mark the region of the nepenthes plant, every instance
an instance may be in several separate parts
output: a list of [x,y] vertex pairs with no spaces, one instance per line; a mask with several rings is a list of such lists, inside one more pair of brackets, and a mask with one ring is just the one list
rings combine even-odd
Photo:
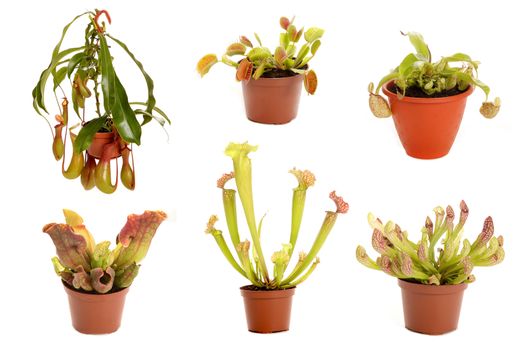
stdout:
[[[81,178],[81,182],[86,191],[96,187],[104,193],[114,193],[118,184],[118,159],[122,159],[120,178],[123,185],[132,191],[135,187],[135,168],[133,154],[133,144],[140,145],[143,126],[154,120],[164,127],[166,122],[171,123],[166,113],[156,106],[153,80],[126,44],[107,32],[105,22],[100,23],[102,15],[106,17],[110,25],[112,19],[106,10],[95,10],[80,14],[65,26],[59,41],[53,50],[50,63],[42,72],[32,92],[34,110],[48,121],[53,137],[52,149],[55,159],[62,162],[62,175],[68,179]],[[140,102],[130,102],[127,92],[115,70],[115,62],[112,51],[116,46],[123,50],[136,65],[143,77],[147,88],[147,98]],[[81,18],[88,20],[81,42],[74,47],[62,48],[62,44],[71,25]],[[46,117],[49,113],[46,104],[46,93],[48,85],[52,87],[58,110],[55,119],[57,124],[53,127]],[[65,162],[67,144],[71,144],[71,160],[67,168]],[[113,159],[116,163],[116,181],[112,180],[112,173],[110,163]],[[75,118],[69,111],[71,103]]]

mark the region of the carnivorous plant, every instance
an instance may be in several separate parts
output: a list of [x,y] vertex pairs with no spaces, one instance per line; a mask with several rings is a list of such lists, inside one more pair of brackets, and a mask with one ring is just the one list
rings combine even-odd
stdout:
[[[135,173],[132,149],[133,144],[140,145],[141,141],[142,127],[154,118],[161,126],[170,121],[166,114],[156,106],[153,81],[140,62],[124,43],[107,32],[105,22],[100,23],[100,17],[105,16],[110,24],[111,20],[108,12],[104,10],[87,11],[77,16],[64,27],[60,40],[53,50],[49,66],[42,72],[36,85],[32,92],[34,109],[48,122],[53,136],[52,150],[56,161],[62,160],[62,174],[69,179],[81,178],[81,182],[86,191],[96,186],[103,193],[111,193],[116,190],[118,182],[118,169],[116,176],[116,183],[112,185],[110,160],[115,158],[118,166],[116,155],[122,155],[121,181],[126,188],[133,190],[135,186]],[[133,61],[144,78],[147,88],[147,98],[145,102],[130,102],[126,91],[115,70],[115,60],[110,51],[119,46]],[[76,46],[65,49],[61,47],[70,26],[79,18],[85,18],[88,22],[81,41]],[[46,104],[46,88],[50,79],[52,83],[52,89],[59,113],[55,117],[57,124],[53,127],[44,115],[49,114]],[[100,155],[96,158],[87,152],[97,132],[105,132],[110,136]],[[72,145],[70,165],[65,169],[65,150],[68,143]],[[78,120],[71,121],[68,101],[72,101],[73,109]],[[138,117],[144,118],[140,123]]]
[[501,103],[500,98],[496,97],[494,102],[488,102],[490,88],[478,79],[478,70],[479,62],[472,60],[469,55],[462,53],[457,53],[450,56],[441,57],[437,62],[432,62],[431,53],[421,34],[414,32],[402,33],[401,34],[408,37],[416,52],[408,54],[394,70],[382,78],[374,92],[374,84],[370,83],[368,89],[370,95],[369,100],[369,105],[372,112],[376,117],[382,118],[391,116],[391,111],[387,101],[379,93],[381,87],[386,83],[393,80],[397,91],[398,98],[402,99],[408,90],[417,89],[427,96],[446,96],[448,92],[458,93],[467,90],[469,86],[481,88],[485,94],[486,98],[480,109],[480,113],[487,118],[494,118],[499,111]]
[[[249,280],[254,287],[267,290],[291,288],[301,283],[309,277],[320,261],[317,255],[333,227],[339,214],[347,213],[349,207],[347,203],[333,192],[329,196],[334,202],[336,206],[336,211],[327,211],[325,218],[314,242],[308,253],[303,252],[299,253],[298,261],[287,276],[286,271],[295,249],[303,214],[307,190],[316,183],[314,174],[307,170],[302,171],[295,168],[289,171],[298,179],[298,186],[293,189],[291,227],[289,241],[282,245],[282,249],[275,252],[270,258],[273,265],[273,275],[271,276],[261,246],[261,230],[264,217],[257,223],[255,215],[252,188],[251,160],[248,156],[249,153],[257,150],[257,146],[253,146],[246,143],[240,144],[230,143],[225,150],[225,154],[232,158],[234,171],[223,175],[217,182],[217,187],[221,189],[225,216],[231,242],[235,249],[236,258],[231,252],[221,230],[215,228],[218,217],[213,214],[210,218],[205,232],[212,235],[223,254],[236,271]],[[241,241],[238,227],[236,202],[238,194],[240,199],[252,241],[246,240]],[[228,181],[234,179],[237,190],[224,188]]]
[[[308,64],[317,52],[321,44],[320,39],[324,33],[323,29],[312,27],[304,32],[304,28],[299,29],[293,24],[295,17],[290,20],[285,17],[280,17],[280,26],[285,31],[281,33],[279,46],[273,51],[263,45],[257,33],[253,34],[259,46],[254,46],[246,36],[240,36],[239,41],[229,45],[219,61],[236,69],[236,77],[237,81],[256,79],[267,76],[271,73],[281,76],[287,76],[295,74],[304,74],[304,87],[309,94],[314,94],[317,87],[317,77],[314,71],[308,68]],[[196,71],[203,77],[219,60],[215,54],[207,54],[199,60]],[[304,36],[305,43],[298,49],[301,36]],[[234,61],[231,57],[237,57]],[[289,73],[283,75],[282,72]]]
[[[474,282],[475,278],[472,273],[474,266],[492,266],[500,263],[504,260],[503,236],[495,237],[493,221],[490,216],[485,219],[482,231],[472,244],[468,239],[462,240],[463,229],[469,213],[467,206],[463,200],[460,205],[460,216],[458,222],[454,224],[455,214],[453,210],[449,205],[445,210],[439,206],[434,209],[435,217],[434,223],[428,215],[423,226],[421,239],[416,243],[409,240],[407,231],[403,231],[398,225],[391,221],[383,224],[381,220],[369,213],[368,220],[373,231],[372,238],[372,246],[380,255],[375,261],[370,258],[362,246],[358,246],[356,252],[357,260],[366,267],[382,271],[399,279],[414,281],[422,284],[447,285]],[[441,239],[442,247],[435,249]]]
[[138,273],[140,267],[139,262],[145,257],[158,227],[166,217],[166,214],[160,211],[146,211],[140,215],[129,215],[125,225],[117,236],[117,246],[110,251],[110,241],[104,241],[96,244],[91,234],[86,227],[81,216],[70,210],[64,209],[66,224],[51,223],[44,226],[43,231],[50,236],[56,248],[57,255],[52,260],[56,274],[69,286],[75,289],[102,294],[129,287]]

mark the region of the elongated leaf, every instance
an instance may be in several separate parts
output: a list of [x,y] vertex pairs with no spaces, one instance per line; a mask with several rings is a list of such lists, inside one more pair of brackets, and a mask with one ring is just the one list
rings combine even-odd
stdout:
[[138,274],[140,266],[135,263],[132,263],[132,264],[125,268],[126,269],[116,271],[116,277],[115,275],[114,285],[118,287],[119,288],[126,288],[130,286],[135,278]]
[[56,248],[56,252],[62,265],[72,270],[76,270],[79,266],[88,271],[90,270],[90,265],[89,258],[86,251],[86,241],[83,236],[77,234],[73,231],[72,227],[66,224],[56,224],[52,223],[44,226],[43,231],[50,236]]
[[[164,111],[157,107],[156,106],[153,110],[158,113],[170,124],[171,124],[171,120],[168,117]],[[128,104],[133,105],[139,105],[146,106],[146,103],[140,102],[131,102]]]
[[126,92],[117,76],[115,74],[115,103],[111,111],[116,129],[123,140],[129,143],[134,143],[140,146],[141,130],[141,126],[137,119],[133,110],[129,104]]
[[65,79],[67,71],[67,67],[61,67],[58,71],[54,72],[53,75],[54,85],[53,90],[56,90],[58,87],[62,82]]
[[68,209],[63,209],[63,211],[67,226],[70,225],[75,233],[81,235],[86,241],[86,249],[89,256],[93,253],[95,245],[95,241],[93,237],[84,224],[83,219],[80,215],[73,211]]
[[159,211],[146,211],[140,215],[133,214],[128,216],[127,222],[117,237],[117,242],[123,245],[118,257],[115,261],[114,264],[120,268],[124,268],[134,263],[140,262],[146,255],[152,240],[159,226],[167,217],[166,213]]
[[430,52],[428,47],[424,40],[422,35],[416,32],[408,32],[406,35],[408,36],[411,43],[416,50],[416,52],[428,61],[430,62]]
[[309,43],[312,43],[317,40],[321,38],[324,33],[324,30],[320,28],[314,27],[312,27],[305,32],[304,35],[305,40]]
[[92,142],[94,136],[101,128],[106,122],[107,118],[105,117],[100,117],[90,121],[82,127],[74,143],[74,152],[79,153],[83,151],[88,149]]
[[153,92],[154,88],[154,84],[152,79],[149,75],[144,69],[142,64],[134,55],[128,48],[124,43],[119,40],[108,34],[108,37],[121,46],[131,58],[135,63],[143,75],[147,84],[148,94],[146,109],[151,114],[155,106],[156,102]]
[[82,60],[88,56],[83,52],[80,52],[71,57],[71,58],[69,61],[67,68],[67,76],[70,78],[73,72]]
[[67,32],[67,31],[72,24],[79,18],[87,14],[91,14],[95,15],[92,12],[88,11],[77,16],[63,28],[62,35],[59,42],[58,42],[53,51],[52,56],[52,61],[55,60],[56,56],[57,56],[60,50],[60,47]]
[[256,33],[254,33],[254,35],[260,47],[261,46],[262,48],[262,42],[258,34]]
[[115,85],[116,75],[113,67],[112,60],[106,40],[104,35],[100,35],[100,44],[99,61],[101,73],[101,81],[104,103],[104,108],[107,113],[110,113],[115,103]]
[[71,48],[58,53],[59,54],[55,55],[47,69],[44,70],[41,75],[40,78],[32,92],[33,100],[33,105],[35,109],[38,113],[42,115],[39,108],[43,110],[48,114],[44,101],[44,97],[45,87],[50,75],[55,71],[57,67],[64,57],[74,52],[84,49],[84,47],[79,47],[75,48]]

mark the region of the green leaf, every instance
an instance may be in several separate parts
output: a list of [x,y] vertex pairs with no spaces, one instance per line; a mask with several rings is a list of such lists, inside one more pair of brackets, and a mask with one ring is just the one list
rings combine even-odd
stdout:
[[38,113],[42,115],[39,109],[41,109],[48,113],[44,101],[44,97],[45,87],[50,75],[55,71],[57,67],[61,62],[63,58],[72,53],[81,50],[85,47],[78,47],[76,48],[71,48],[58,53],[57,55],[54,55],[52,60],[48,68],[44,70],[41,74],[40,78],[32,92],[33,100],[33,105],[35,109]]
[[123,140],[129,143],[134,143],[140,146],[141,131],[141,127],[132,109],[129,104],[126,92],[117,76],[115,74],[115,84],[114,88],[115,96],[115,102],[111,110],[112,115],[116,129]]
[[62,35],[59,42],[58,42],[53,51],[52,56],[52,61],[54,61],[60,50],[60,47],[69,28],[77,19],[87,14],[91,14],[94,15],[92,12],[88,11],[77,16],[63,28]]
[[287,32],[280,34],[280,46],[287,48],[290,42],[290,40],[289,36]]
[[67,71],[67,67],[62,67],[57,71],[53,73],[53,75],[54,85],[53,90],[56,90],[57,88],[65,78],[66,76]]
[[271,57],[273,55],[272,54],[268,48],[262,47],[257,47],[255,48],[254,48],[248,52],[247,56],[250,61],[254,63],[262,61],[267,59]]
[[101,128],[106,122],[107,118],[105,117],[100,117],[90,121],[83,126],[79,132],[76,139],[74,143],[74,152],[79,153],[83,151],[88,149],[92,142],[94,136]]
[[100,44],[99,61],[101,73],[101,82],[104,101],[104,108],[107,113],[111,112],[112,108],[115,103],[115,93],[114,88],[115,84],[116,76],[112,63],[112,59],[109,50],[106,39],[105,39],[104,35],[100,35]]
[[317,51],[321,44],[321,41],[319,40],[317,40],[312,43],[311,51],[312,55],[315,55]]
[[413,67],[414,63],[419,61],[418,57],[412,53],[405,57],[401,63],[398,67],[398,71],[401,76],[406,76],[410,72],[412,67]]
[[424,40],[422,35],[416,32],[408,32],[406,35],[408,36],[411,43],[416,50],[417,54],[421,56],[430,63],[430,52],[428,47]]
[[[171,121],[168,117],[164,111],[157,107],[156,108],[155,106],[153,110],[159,114],[171,125]],[[131,102],[128,104],[133,105],[139,105],[146,106],[146,103],[142,102]],[[155,116],[154,119],[156,119]],[[160,124],[163,125],[163,124],[164,123]]]
[[310,50],[310,48],[308,44],[304,44],[299,51],[295,60],[295,65],[293,66],[297,67],[301,64],[303,60],[309,52]]
[[153,80],[151,78],[146,72],[142,64],[134,55],[128,48],[124,43],[108,34],[108,37],[121,46],[131,58],[135,63],[143,75],[147,84],[148,94],[146,109],[151,114],[155,106],[156,102],[153,92],[154,86]]
[[312,27],[305,32],[304,35],[305,40],[309,43],[312,43],[317,40],[321,38],[324,33],[324,30],[320,28],[314,27]]
[[72,74],[75,69],[83,59],[87,57],[87,56],[84,52],[80,52],[71,57],[67,69],[67,76],[70,78]]
[[259,44],[259,46],[262,46],[262,42],[260,38],[257,33],[254,33],[254,35],[256,39]]

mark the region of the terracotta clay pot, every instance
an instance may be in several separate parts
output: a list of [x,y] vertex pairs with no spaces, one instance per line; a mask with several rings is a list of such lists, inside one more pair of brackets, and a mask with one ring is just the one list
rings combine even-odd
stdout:
[[432,335],[438,335],[450,332],[456,330],[460,314],[463,295],[464,290],[467,288],[467,284],[451,285],[426,285],[404,281],[399,279],[397,284],[401,287],[405,322],[405,327],[410,330],[420,333]]
[[295,118],[297,114],[300,99],[304,76],[299,74],[294,76],[281,78],[260,78],[256,80],[252,79],[246,81],[242,81],[242,87],[247,118],[252,121],[265,124],[284,124],[289,122]]
[[290,319],[292,304],[292,298],[295,292],[295,288],[280,290],[251,290],[251,286],[245,286],[241,288],[241,295],[243,296],[247,322],[249,331],[259,333],[269,333],[280,332],[289,330]]
[[[115,139],[115,134],[112,132],[99,132],[95,134],[91,144],[87,151],[90,155],[98,159],[101,159],[105,146],[112,143]],[[119,157],[122,154],[116,149],[108,156],[112,159]]]
[[468,96],[474,91],[472,85],[464,92],[453,96],[438,98],[426,98],[404,97],[400,100],[396,94],[387,89],[395,83],[390,82],[382,86],[382,91],[388,98],[396,129],[407,154],[412,157],[422,159],[433,159],[442,157],[448,154],[452,146],[460,126]]
[[64,284],[64,288],[68,296],[73,327],[80,333],[89,334],[104,334],[116,332],[120,326],[126,296],[128,292],[129,287],[113,293],[103,294],[91,294],[80,292]]

